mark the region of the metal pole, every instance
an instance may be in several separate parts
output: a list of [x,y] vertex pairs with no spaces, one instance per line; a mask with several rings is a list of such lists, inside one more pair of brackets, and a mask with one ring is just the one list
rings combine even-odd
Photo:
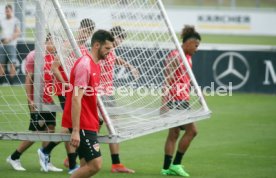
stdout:
[[[60,4],[59,4],[58,0],[52,0],[52,2],[55,8],[61,22],[63,27],[64,28],[71,45],[72,45],[74,53],[75,53],[77,57],[81,57],[82,55],[82,54],[76,42],[72,32],[70,29],[65,17],[64,13],[61,10]],[[115,135],[116,133],[110,118],[107,111],[104,106],[102,101],[99,95],[97,95],[98,105],[100,111],[103,118],[104,119],[110,134]]]
[[43,68],[44,64],[45,42],[45,19],[43,14],[41,8],[39,1],[36,1],[36,28],[35,35],[36,33],[35,48],[35,53],[34,72],[34,85],[33,83],[34,89],[34,102],[38,111],[42,111],[43,96],[42,98],[43,88],[42,84],[43,82]]
[[159,7],[163,16],[164,16],[165,22],[167,24],[169,31],[172,36],[174,43],[175,41],[176,46],[180,53],[180,55],[184,64],[185,64],[186,69],[190,76],[191,80],[193,84],[196,89],[198,95],[200,99],[202,105],[205,111],[209,111],[209,109],[204,98],[202,93],[200,87],[199,87],[194,75],[191,68],[188,63],[185,55],[184,52],[181,47],[178,41],[176,34],[175,34],[171,24],[169,20],[168,15],[167,15],[164,7],[161,0],[157,0],[158,4]]

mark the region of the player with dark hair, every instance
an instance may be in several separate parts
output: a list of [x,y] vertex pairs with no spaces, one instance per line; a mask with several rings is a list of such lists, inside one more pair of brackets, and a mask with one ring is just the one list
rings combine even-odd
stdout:
[[74,172],[71,176],[71,178],[87,178],[96,174],[101,169],[102,161],[99,143],[97,139],[97,134],[99,130],[99,121],[97,107],[97,92],[96,90],[100,83],[100,68],[99,61],[105,59],[113,47],[114,38],[110,33],[104,30],[99,30],[93,34],[91,41],[91,51],[77,60],[74,65],[70,73],[70,83],[73,87],[72,91],[68,92],[62,119],[62,126],[69,129],[71,132],[71,137],[70,144],[76,148],[80,159],[81,167]]
[[[169,91],[168,96],[163,97],[162,100],[163,108],[161,108],[161,113],[165,112],[169,109],[173,109],[180,110],[189,109],[190,89],[190,78],[183,63],[178,50],[172,50],[169,54],[166,60],[165,65],[166,68],[165,73],[165,85],[170,87]],[[171,175],[188,176],[190,175],[186,172],[181,164],[184,155],[193,139],[197,134],[196,127],[194,123],[184,125],[180,126],[169,129],[169,132],[166,140],[165,147],[165,152],[163,168],[161,171],[161,174],[166,175]],[[191,68],[192,64],[191,56],[196,52],[201,40],[200,33],[196,32],[194,26],[185,26],[182,31],[181,35],[182,41],[182,49],[186,56],[187,61]],[[186,130],[184,134],[180,139],[178,143],[177,151],[174,158],[173,163],[172,160],[173,156],[176,145],[177,139],[179,138],[181,130]]]
[[[116,56],[115,52],[113,49],[109,54],[105,60],[101,61],[101,83],[102,95],[101,97],[105,105],[111,107],[115,107],[115,104],[116,105],[114,96],[112,96],[113,90],[112,91],[113,86],[113,82],[114,66],[117,65],[123,66],[127,68],[132,72],[133,76],[137,79],[139,75],[139,71],[132,65],[120,57]],[[111,172],[124,173],[134,173],[135,171],[126,167],[122,164],[121,165],[119,154],[119,144],[111,143],[109,146],[111,154],[111,158],[112,162]],[[125,30],[120,26],[114,26],[114,27],[110,29],[111,34],[114,36],[115,40],[113,44],[114,49],[115,48],[120,45],[127,36],[127,34]]]
[[[35,132],[45,132],[52,133],[55,131],[56,119],[56,112],[40,112],[36,111],[36,107],[34,101],[33,85],[34,79],[34,69],[35,51],[33,50],[27,55],[26,60],[26,73],[25,84],[28,103],[29,108],[31,117],[30,122],[29,130]],[[45,60],[44,71],[44,81],[46,87],[47,83],[51,83],[52,77],[50,73],[50,66],[54,58],[55,49],[52,42],[51,36],[49,33],[46,38],[45,47],[46,45],[46,55],[44,59]],[[21,155],[35,142],[31,141],[22,141],[19,146],[7,159],[7,163],[9,163],[15,170],[20,171],[25,171],[25,168],[22,167],[20,160]],[[44,165],[45,164],[41,165],[43,170],[48,171],[60,172],[63,169],[55,168],[48,158],[45,163],[47,166],[47,170]],[[53,104],[53,100],[45,91],[43,94],[43,102],[49,104]],[[49,142],[43,142],[43,147]]]
[[20,28],[20,23],[19,21],[14,15],[12,6],[9,4],[5,6],[5,11],[6,17],[2,19],[0,19],[0,33],[1,31],[0,38],[0,84],[4,82],[5,70],[6,66],[4,65],[10,64],[10,74],[8,80],[10,84],[13,84],[13,78],[15,77],[16,73],[15,64],[17,59],[16,54],[16,48],[17,40],[21,33]]
[[[58,96],[62,109],[64,109],[64,104],[66,99],[64,91],[61,90],[65,88],[63,86],[68,86],[68,80],[60,61],[58,57],[56,57],[51,67],[51,69],[56,79],[55,85],[56,93]],[[85,46],[85,44],[88,39],[93,33],[95,27],[95,23],[91,19],[85,18],[80,23],[80,27],[79,27],[76,39],[77,43],[80,48],[83,55],[87,54],[89,52]],[[71,147],[69,143],[70,142],[65,142],[65,146],[67,153],[67,158],[65,162],[65,166],[70,168],[68,174],[72,174],[75,170],[79,168],[79,167],[76,162],[76,158],[77,156],[75,148]],[[46,147],[41,149],[41,154],[42,152],[45,156],[40,158],[42,158],[41,162],[45,162],[44,159],[46,159],[53,149],[53,148],[59,144],[59,142],[50,142]],[[71,55],[67,57],[71,60],[75,60],[76,58],[75,54],[71,51]],[[62,133],[69,133],[68,129],[64,128],[63,127]]]

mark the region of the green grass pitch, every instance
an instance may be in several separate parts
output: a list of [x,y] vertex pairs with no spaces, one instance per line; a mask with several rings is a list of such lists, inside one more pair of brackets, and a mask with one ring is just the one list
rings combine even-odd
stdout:
[[[276,95],[250,94],[246,94],[234,93],[233,96],[223,96],[225,97],[213,96],[207,97],[207,102],[213,113],[211,119],[201,121],[197,122],[198,129],[199,133],[185,156],[183,163],[190,174],[192,178],[273,178],[276,174],[276,124],[275,120],[276,112],[275,106],[276,102]],[[136,174],[116,174],[110,173],[111,160],[109,154],[109,150],[107,144],[102,144],[101,148],[103,157],[103,169],[94,177],[107,178],[157,178],[162,177],[159,172],[162,166],[163,158],[163,147],[167,131],[163,131],[121,143],[121,161],[126,165],[136,170]],[[59,177],[57,178],[69,177],[66,171],[59,173],[41,173],[39,165],[36,150],[40,147],[40,143],[35,143],[21,158],[22,165],[28,170],[25,172],[15,172],[5,161],[6,157],[13,152],[20,142],[16,141],[0,141],[0,178],[27,178],[31,177],[48,178]],[[63,167],[62,163],[65,156],[64,144],[60,144],[52,153],[52,162],[59,167]]]

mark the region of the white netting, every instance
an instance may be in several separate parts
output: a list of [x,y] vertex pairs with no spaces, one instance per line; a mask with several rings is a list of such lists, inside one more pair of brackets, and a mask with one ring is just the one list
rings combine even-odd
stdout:
[[[158,0],[123,0],[119,1],[107,0],[62,0],[58,1],[60,5],[60,11],[66,15],[63,20],[69,24],[69,29],[62,24],[61,18],[58,14],[52,1],[48,0],[44,0],[39,3],[45,18],[45,29],[51,33],[62,65],[68,75],[76,58],[66,31],[67,30],[73,34],[76,45],[83,52],[90,48],[90,41],[91,37],[87,34],[87,30],[81,29],[80,24],[83,19],[91,19],[95,23],[95,27],[94,31],[98,29],[104,29],[108,30],[115,26],[119,26],[125,30],[126,37],[119,46],[114,49],[117,57],[123,59],[128,62],[124,66],[116,65],[107,62],[102,64],[102,74],[101,85],[112,87],[112,96],[102,96],[103,103],[108,112],[108,115],[111,120],[111,126],[120,140],[128,139],[191,122],[208,117],[209,113],[208,108],[201,106],[204,99],[199,97],[192,81],[193,85],[190,93],[189,108],[182,110],[164,110],[166,104],[162,101],[164,88],[169,68],[174,60],[169,60],[168,57],[172,50],[178,51],[172,35],[158,4]],[[27,121],[22,122],[23,120],[12,106],[12,102],[7,102],[5,97],[2,96],[0,100],[0,108],[1,122],[6,124],[0,126],[1,131],[19,131],[11,127],[12,123],[11,118],[16,118],[22,123],[20,131]],[[21,102],[14,104],[24,108],[21,112],[28,116],[28,111],[26,105],[22,104],[26,95],[22,91]],[[15,91],[14,86],[7,86],[7,90],[13,91],[10,95],[14,97],[14,101],[18,101],[19,95]],[[4,107],[2,103],[7,103],[9,110],[14,111],[9,117],[2,112]],[[184,67],[176,69],[183,75],[189,75]],[[173,58],[179,58],[180,53],[176,52]],[[110,72],[113,72],[112,80],[110,80]],[[83,39],[89,36],[88,40]],[[20,90],[25,86],[21,85]],[[189,76],[186,80],[190,80]],[[3,91],[2,86],[0,90]]]

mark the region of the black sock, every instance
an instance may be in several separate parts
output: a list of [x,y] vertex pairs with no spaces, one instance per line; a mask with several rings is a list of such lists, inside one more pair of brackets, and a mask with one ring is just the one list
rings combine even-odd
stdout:
[[68,155],[67,153],[69,164],[69,169],[71,169],[75,168],[76,164],[77,153],[69,153]]
[[3,84],[5,80],[5,77],[4,76],[0,76],[0,84]]
[[181,164],[181,163],[184,153],[181,153],[177,151],[175,158],[173,162],[174,165],[177,165]]
[[169,167],[172,161],[172,156],[168,155],[166,155],[165,154],[164,159],[163,169],[169,169]]
[[13,85],[14,81],[14,77],[8,77],[7,79],[9,84],[12,85]]
[[60,143],[50,142],[46,147],[42,149],[42,152],[45,154],[50,154],[54,147],[58,145]]
[[48,163],[50,163],[51,159],[51,155],[49,154],[48,156],[49,160],[48,158]]
[[119,154],[111,154],[112,164],[120,164],[120,161]]
[[14,160],[20,159],[20,157],[22,153],[21,153],[16,150],[15,150],[13,154],[11,155],[11,159]]

